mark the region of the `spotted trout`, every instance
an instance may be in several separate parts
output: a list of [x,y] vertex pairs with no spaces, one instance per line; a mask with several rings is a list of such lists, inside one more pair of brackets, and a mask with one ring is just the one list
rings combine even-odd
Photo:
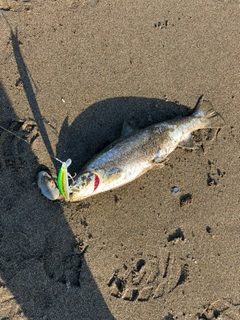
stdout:
[[180,117],[167,121],[155,124],[143,129],[135,131],[125,130],[122,137],[111,144],[86,164],[76,176],[69,187],[69,201],[78,201],[102,192],[117,188],[134,180],[155,166],[164,164],[168,158],[169,154],[177,147],[193,149],[197,148],[193,141],[191,133],[197,130],[207,128],[219,128],[225,125],[224,121],[220,114],[214,110],[210,101],[199,100],[191,115],[184,117]]

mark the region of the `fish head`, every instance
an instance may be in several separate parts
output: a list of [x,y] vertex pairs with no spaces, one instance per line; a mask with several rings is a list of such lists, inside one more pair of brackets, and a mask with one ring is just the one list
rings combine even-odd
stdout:
[[71,185],[70,188],[70,202],[79,201],[90,196],[94,194],[94,193],[97,189],[100,183],[100,175],[94,172],[85,172],[77,177]]

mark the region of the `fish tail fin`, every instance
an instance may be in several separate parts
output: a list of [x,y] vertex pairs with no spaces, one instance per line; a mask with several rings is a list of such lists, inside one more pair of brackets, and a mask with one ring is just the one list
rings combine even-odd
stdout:
[[219,128],[225,126],[225,122],[221,115],[214,110],[211,102],[210,101],[202,100],[202,97],[200,97],[193,111],[193,113],[192,115],[197,118],[201,118],[205,128]]

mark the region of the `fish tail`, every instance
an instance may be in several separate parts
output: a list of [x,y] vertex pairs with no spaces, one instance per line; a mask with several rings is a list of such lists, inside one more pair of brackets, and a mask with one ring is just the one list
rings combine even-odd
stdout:
[[192,115],[196,118],[201,118],[204,128],[219,128],[225,126],[225,122],[221,115],[213,109],[212,103],[210,101],[202,100],[201,97],[200,97],[193,111]]

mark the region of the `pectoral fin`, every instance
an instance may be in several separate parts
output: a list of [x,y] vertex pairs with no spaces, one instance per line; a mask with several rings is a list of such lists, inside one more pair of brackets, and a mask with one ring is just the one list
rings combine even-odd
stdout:
[[114,168],[112,169],[105,174],[105,178],[110,182],[112,182],[118,179],[122,174],[122,169],[118,168]]
[[198,147],[193,140],[192,136],[193,135],[189,134],[185,137],[185,139],[181,141],[178,145],[178,147],[184,148],[187,149],[198,149]]

